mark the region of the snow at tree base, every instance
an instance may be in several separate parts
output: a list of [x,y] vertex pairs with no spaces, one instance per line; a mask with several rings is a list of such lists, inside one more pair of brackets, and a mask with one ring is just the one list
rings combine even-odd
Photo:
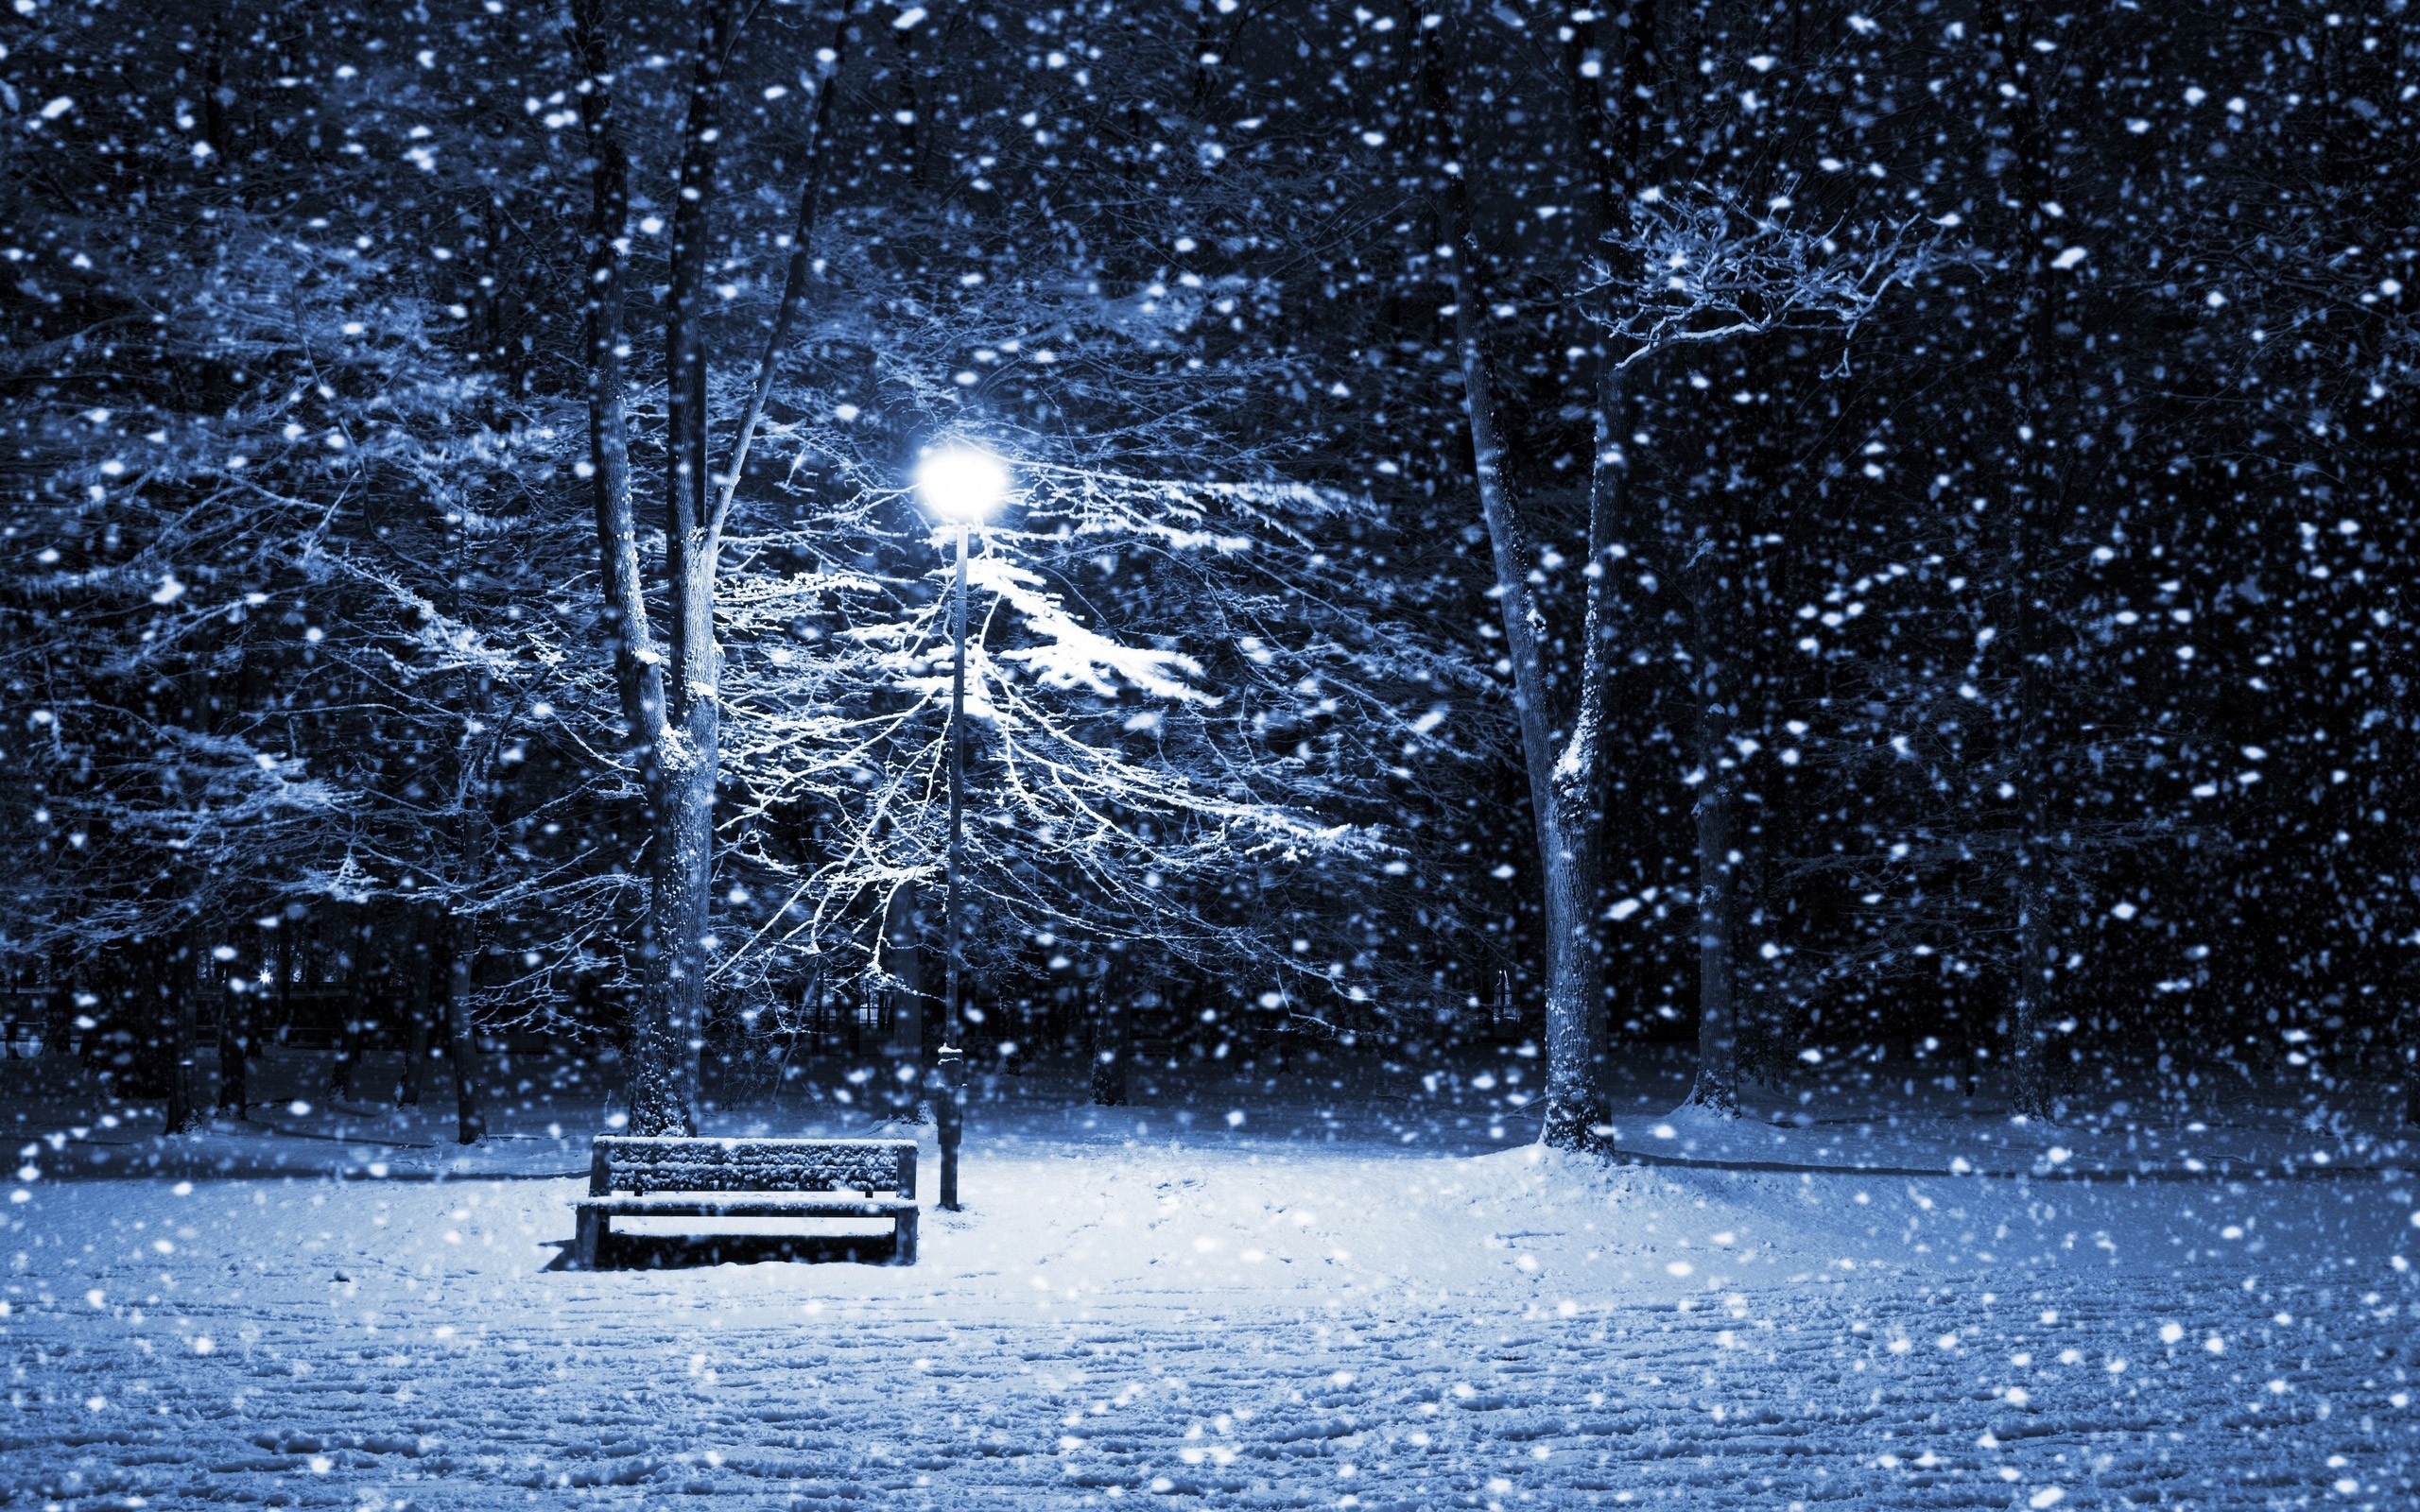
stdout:
[[2420,1506],[2420,639],[2406,591],[2420,564],[2420,25],[2407,0],[2029,4],[1875,0],[9,0],[0,38],[0,824],[16,843],[0,887],[0,1507],[1011,1506],[2378,1508]]

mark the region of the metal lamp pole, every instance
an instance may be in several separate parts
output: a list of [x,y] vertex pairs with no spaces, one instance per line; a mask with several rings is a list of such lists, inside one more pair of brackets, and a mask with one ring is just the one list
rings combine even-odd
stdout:
[[968,555],[972,524],[1001,504],[1009,491],[1010,476],[1001,459],[979,447],[953,446],[927,453],[916,470],[915,486],[932,513],[958,525],[954,593],[951,612],[954,660],[949,724],[949,816],[945,914],[946,979],[942,1042],[932,1080],[941,1158],[939,1208],[959,1211],[959,1163],[966,1100],[964,1053],[960,1041],[963,1025],[963,938],[961,885],[964,872],[965,700],[968,651]]
[[967,654],[969,522],[959,519],[953,616],[954,662],[950,723],[949,782],[949,837],[947,856],[945,918],[946,978],[943,1032],[936,1071],[941,1095],[936,1111],[941,1159],[939,1207],[945,1211],[959,1211],[958,1178],[965,1104],[964,1059],[962,1048],[960,880],[963,867],[964,713]]

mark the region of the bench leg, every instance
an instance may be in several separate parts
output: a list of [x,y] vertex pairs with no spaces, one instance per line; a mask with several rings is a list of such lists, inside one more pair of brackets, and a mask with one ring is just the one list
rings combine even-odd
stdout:
[[918,1211],[912,1209],[900,1211],[895,1221],[896,1228],[893,1263],[901,1265],[914,1265],[917,1258]]
[[596,1270],[608,1227],[608,1217],[599,1210],[581,1208],[576,1210],[576,1231],[572,1250],[572,1262],[578,1269]]

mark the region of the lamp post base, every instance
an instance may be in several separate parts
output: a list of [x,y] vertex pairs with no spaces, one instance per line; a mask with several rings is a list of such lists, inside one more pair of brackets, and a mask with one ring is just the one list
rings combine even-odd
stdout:
[[965,1100],[965,1068],[962,1049],[945,1045],[939,1051],[935,1072],[935,1089],[938,1093],[933,1102],[941,1155],[938,1205],[942,1211],[960,1211],[959,1196],[959,1157],[963,1129]]

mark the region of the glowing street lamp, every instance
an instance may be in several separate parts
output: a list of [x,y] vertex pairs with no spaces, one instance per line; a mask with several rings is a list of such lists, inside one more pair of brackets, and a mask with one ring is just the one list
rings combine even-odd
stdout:
[[1006,500],[1011,486],[1007,464],[993,453],[976,446],[956,445],[926,452],[914,471],[914,489],[928,512],[957,525],[955,591],[952,610],[954,658],[949,739],[949,833],[945,914],[946,974],[943,1035],[937,1072],[942,1096],[936,1110],[941,1151],[939,1207],[958,1211],[958,1156],[962,1135],[964,1106],[961,993],[960,881],[963,866],[964,713],[968,613],[968,548],[971,526],[988,518]]
[[977,446],[956,445],[925,453],[914,472],[914,487],[925,507],[939,518],[959,524],[962,532],[968,524],[980,523],[995,511],[1011,489],[1007,463],[991,452]]

